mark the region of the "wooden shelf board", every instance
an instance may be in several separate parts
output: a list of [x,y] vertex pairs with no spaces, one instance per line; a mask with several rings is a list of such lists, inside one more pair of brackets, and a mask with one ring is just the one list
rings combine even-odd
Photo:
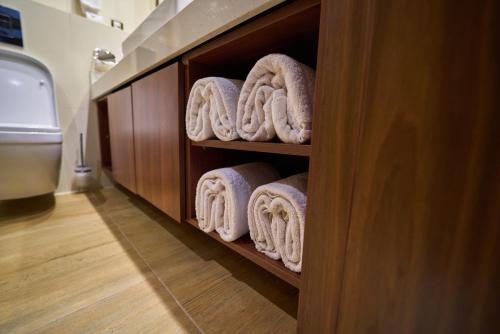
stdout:
[[261,152],[287,155],[306,156],[310,156],[312,150],[310,144],[291,144],[271,142],[259,142],[237,141],[224,141],[212,139],[199,142],[190,141],[193,146],[216,148],[234,150]]
[[[255,248],[254,242],[250,239],[249,235],[246,235],[233,242],[227,242],[220,238],[217,232],[209,232],[208,235],[248,259],[295,287],[300,289],[300,274],[293,272],[286,268],[281,260],[274,260],[259,252]],[[196,219],[192,218],[185,220],[190,224],[199,229],[198,223]]]

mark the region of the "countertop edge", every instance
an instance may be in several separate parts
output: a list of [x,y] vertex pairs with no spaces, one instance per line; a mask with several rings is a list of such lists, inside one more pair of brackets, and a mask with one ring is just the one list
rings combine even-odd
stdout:
[[[205,9],[203,1],[195,1],[189,5],[161,27],[133,51],[91,85],[91,100],[98,100],[115,89],[128,83],[145,73],[187,52],[199,45],[256,16],[286,0],[264,0],[244,2],[246,6],[242,6],[236,9],[229,6],[234,2],[230,0],[220,0],[217,7]],[[198,22],[193,26],[189,25],[190,22]],[[215,16],[220,20],[215,22]]]

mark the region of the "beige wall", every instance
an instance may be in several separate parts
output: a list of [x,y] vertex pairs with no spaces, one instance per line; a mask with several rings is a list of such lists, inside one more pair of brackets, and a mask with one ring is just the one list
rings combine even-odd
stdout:
[[94,170],[94,177],[105,185],[110,183],[99,170],[100,162],[95,109],[89,112],[89,104],[90,82],[89,75],[92,51],[96,47],[104,47],[109,49],[117,55],[121,57],[121,42],[125,36],[124,32],[93,22],[81,17],[65,12],[28,0],[0,0],[0,4],[20,10],[21,14],[24,43],[24,48],[15,47],[0,43],[0,48],[8,49],[27,54],[37,59],[43,63],[50,69],[55,82],[57,105],[63,136],[63,147],[62,164],[58,192],[67,192],[72,190],[73,176],[73,171],[78,159],[78,143],[79,133],[83,132],[86,136],[86,143],[87,161]]
[[[124,23],[124,31],[130,33],[148,16],[155,7],[155,0],[102,0],[102,8],[100,14],[104,19],[103,24],[109,26],[112,18]],[[40,3],[60,10],[77,15],[81,15],[80,3],[79,0],[32,0]]]

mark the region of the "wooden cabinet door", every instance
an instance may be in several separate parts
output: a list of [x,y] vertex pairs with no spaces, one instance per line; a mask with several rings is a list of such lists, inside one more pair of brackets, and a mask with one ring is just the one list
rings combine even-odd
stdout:
[[500,164],[499,137],[500,133],[499,62],[500,3],[496,1],[450,1],[425,1],[391,0],[362,2],[338,0],[322,2],[321,25],[311,157],[298,328],[300,333],[500,333],[499,311],[500,307]]
[[131,93],[131,88],[127,87],[119,91],[108,96],[108,110],[112,167],[112,175],[115,181],[135,193],[136,191],[135,158],[134,149],[134,140],[133,119]]
[[180,123],[182,112],[180,112],[180,77],[179,64],[175,63],[148,76],[132,84],[136,158],[137,193],[142,197],[176,220],[180,222],[181,218],[181,202],[183,187],[181,168],[183,147],[183,141],[181,137]]

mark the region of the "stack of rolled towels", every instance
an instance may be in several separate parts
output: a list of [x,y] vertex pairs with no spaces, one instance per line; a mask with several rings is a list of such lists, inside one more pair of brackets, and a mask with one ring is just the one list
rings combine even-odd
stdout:
[[201,79],[195,82],[190,92],[186,113],[186,131],[189,138],[194,141],[201,141],[216,137],[224,141],[229,141],[241,138],[250,141],[272,141],[276,136],[285,143],[303,144],[310,140],[311,134],[312,115],[315,74],[313,69],[283,54],[271,54],[259,59],[249,73],[245,81],[236,80],[218,77],[209,77]]
[[286,267],[295,272],[301,272],[304,228],[306,204],[307,173],[298,174],[281,180],[278,173],[271,164],[257,162],[213,170],[203,174],[197,185],[195,205],[197,218],[200,229],[207,233],[216,231],[223,240],[230,242],[235,240],[249,232],[257,250],[276,260],[281,259]]

